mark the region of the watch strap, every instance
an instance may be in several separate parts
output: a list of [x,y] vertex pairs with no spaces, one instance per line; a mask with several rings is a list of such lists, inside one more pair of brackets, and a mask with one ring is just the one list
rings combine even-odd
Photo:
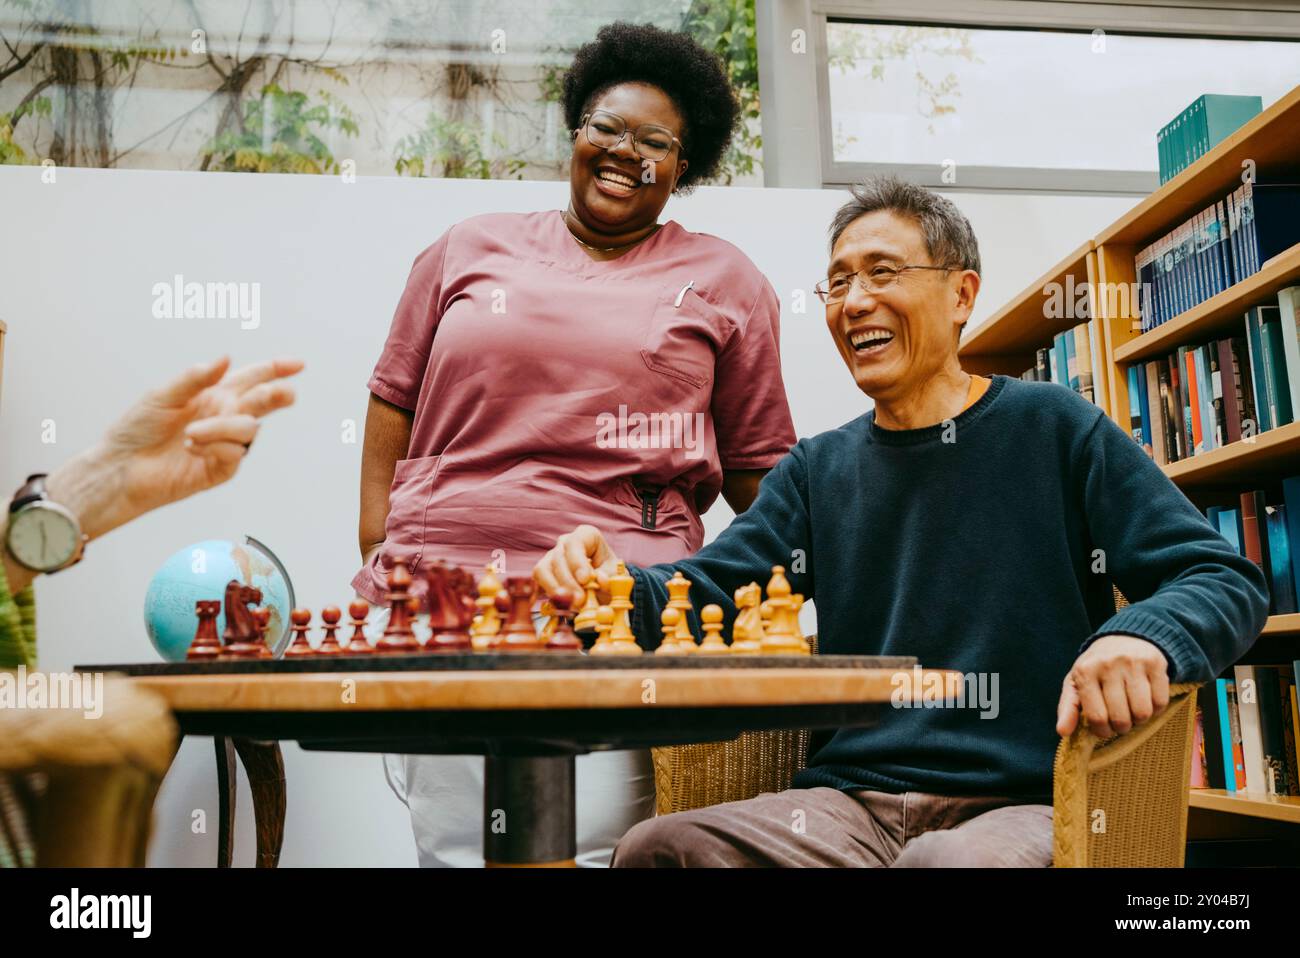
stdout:
[[47,498],[45,487],[45,480],[48,476],[47,472],[29,475],[24,485],[17,490],[8,508],[11,515],[27,504]]

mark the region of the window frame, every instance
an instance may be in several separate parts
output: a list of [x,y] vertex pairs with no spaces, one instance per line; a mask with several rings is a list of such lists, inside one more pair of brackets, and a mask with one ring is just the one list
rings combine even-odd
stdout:
[[834,159],[826,27],[831,21],[983,29],[1090,33],[1099,28],[1115,34],[1216,39],[1300,41],[1300,14],[1294,7],[1267,0],[1183,0],[1179,6],[1165,6],[1158,0],[1128,0],[1124,3],[1097,3],[1086,0],[928,0],[923,9],[899,0],[804,0],[815,70],[818,124],[817,148],[822,188],[837,188],[861,181],[868,173],[894,173],[919,184],[946,191],[1006,191],[1069,194],[1147,195],[1159,187],[1158,172],[1054,167],[962,166],[957,183],[944,183],[942,169],[931,164],[842,162]]

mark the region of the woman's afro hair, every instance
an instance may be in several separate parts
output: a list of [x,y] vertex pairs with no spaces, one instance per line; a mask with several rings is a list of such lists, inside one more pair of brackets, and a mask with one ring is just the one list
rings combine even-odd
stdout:
[[600,28],[595,39],[579,48],[563,80],[563,101],[567,130],[576,130],[591,104],[610,87],[629,82],[643,82],[659,88],[669,97],[683,117],[685,127],[680,137],[689,165],[677,184],[677,193],[688,193],[699,181],[709,179],[717,173],[739,118],[739,105],[720,59],[685,33],[666,31],[649,24],[640,25],[619,21]]

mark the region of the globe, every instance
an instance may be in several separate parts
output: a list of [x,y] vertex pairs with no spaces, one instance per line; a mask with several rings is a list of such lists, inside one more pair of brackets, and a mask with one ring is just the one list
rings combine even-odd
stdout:
[[[271,550],[254,538],[247,536],[242,543],[214,539],[198,542],[181,549],[169,557],[151,579],[146,593],[144,609],[146,629],[150,640],[161,657],[168,661],[184,661],[197,627],[195,604],[199,600],[223,600],[228,582],[233,579],[261,590],[263,603],[271,612],[265,641],[278,658],[290,641],[290,612],[295,604],[293,588],[287,572]],[[224,603],[217,621],[217,634],[221,635],[225,627]]]

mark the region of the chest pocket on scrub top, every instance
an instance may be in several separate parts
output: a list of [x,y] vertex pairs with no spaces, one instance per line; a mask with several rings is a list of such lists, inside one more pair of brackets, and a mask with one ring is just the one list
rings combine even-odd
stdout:
[[662,286],[654,303],[641,353],[643,359],[650,370],[675,378],[696,388],[702,388],[714,379],[716,355],[724,346],[732,331],[729,322],[707,299],[695,280],[683,279]]

